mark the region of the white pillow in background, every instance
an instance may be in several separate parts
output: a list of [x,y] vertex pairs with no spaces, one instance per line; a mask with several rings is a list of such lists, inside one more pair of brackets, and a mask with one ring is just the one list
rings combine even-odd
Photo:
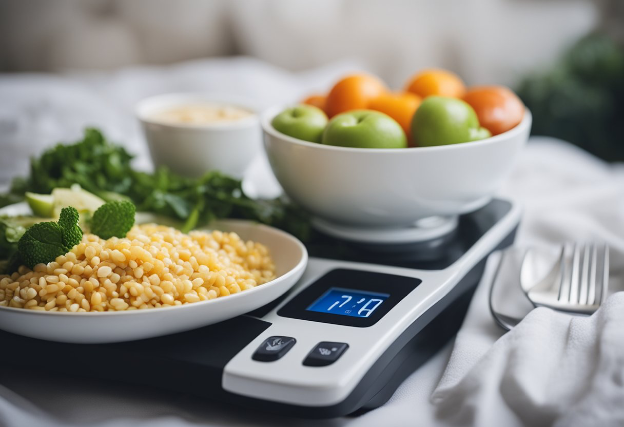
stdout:
[[226,0],[203,1],[199,0],[134,0],[130,1],[108,0],[4,0],[0,5],[0,26],[4,35],[0,40],[0,55],[7,71],[59,71],[71,69],[109,69],[138,64],[161,64],[212,56],[220,56],[232,53],[232,36],[229,29]]
[[68,69],[112,69],[129,65],[139,64],[144,61],[139,42],[131,28],[122,21],[117,19],[101,18],[86,16],[81,20],[71,21],[61,27],[50,36],[50,48],[43,53],[46,58],[46,66],[51,70],[60,71]]
[[564,48],[589,31],[597,24],[598,16],[595,5],[590,2],[566,1],[472,0],[438,0],[434,2],[425,0],[319,0],[315,1],[249,0],[234,0],[232,15],[237,47],[245,53],[286,68],[302,69],[342,58],[355,58],[363,62],[395,88],[402,88],[407,80],[415,71],[424,67],[443,67],[457,72],[470,84],[497,83],[513,85],[519,77],[540,66],[548,66]]
[[596,5],[588,1],[453,0],[318,0],[312,1],[298,0],[131,0],[4,0],[0,5],[0,27],[5,35],[0,41],[0,57],[8,70],[25,70],[108,69],[137,64],[162,64],[204,57],[236,54],[249,55],[290,70],[303,70],[343,59],[357,60],[382,77],[394,88],[402,88],[407,78],[420,68],[435,66],[457,71],[469,84],[500,83],[511,85],[530,70],[549,65],[565,47],[594,27],[598,20]]
[[134,0],[130,1],[116,1],[116,12],[121,20],[132,28],[140,44],[145,62],[149,64],[161,64],[215,56],[225,56],[233,53],[233,41],[228,14],[229,9],[227,0]]

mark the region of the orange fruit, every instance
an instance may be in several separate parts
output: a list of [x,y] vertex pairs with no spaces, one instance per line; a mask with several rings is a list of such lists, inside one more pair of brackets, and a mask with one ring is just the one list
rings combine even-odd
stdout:
[[368,108],[369,102],[388,90],[382,81],[373,76],[365,74],[357,74],[348,76],[336,83],[327,96],[326,107],[326,111],[329,117],[348,111]]
[[525,109],[524,105],[514,92],[507,88],[502,86],[484,86],[471,88],[463,98],[475,110],[481,126],[487,128],[494,136],[507,131],[518,125],[523,119]]
[[465,94],[466,90],[464,83],[457,75],[448,71],[436,69],[429,69],[421,72],[413,76],[406,87],[406,91],[413,93],[423,98],[434,95],[440,96],[460,98]]
[[412,117],[422,101],[420,97],[412,93],[405,92],[399,93],[389,93],[383,94],[369,102],[368,108],[377,111],[384,113],[391,117],[399,123],[405,132],[409,141],[411,132],[411,125]]
[[314,106],[324,111],[326,110],[326,106],[327,96],[323,95],[312,95],[304,99],[302,103]]

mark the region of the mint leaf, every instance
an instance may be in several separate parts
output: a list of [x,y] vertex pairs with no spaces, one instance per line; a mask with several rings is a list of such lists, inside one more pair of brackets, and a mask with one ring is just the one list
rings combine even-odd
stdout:
[[115,201],[108,202],[98,208],[93,215],[91,222],[91,232],[103,239],[107,239],[114,237],[123,238],[132,227],[135,221],[136,208],[133,203],[126,201]]

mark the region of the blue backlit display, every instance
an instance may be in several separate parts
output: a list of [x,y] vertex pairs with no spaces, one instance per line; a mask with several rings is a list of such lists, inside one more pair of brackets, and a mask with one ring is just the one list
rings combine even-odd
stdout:
[[365,318],[370,316],[389,296],[388,294],[369,292],[365,292],[354,290],[334,287],[325,292],[325,293],[305,310],[311,311],[334,314],[353,317]]

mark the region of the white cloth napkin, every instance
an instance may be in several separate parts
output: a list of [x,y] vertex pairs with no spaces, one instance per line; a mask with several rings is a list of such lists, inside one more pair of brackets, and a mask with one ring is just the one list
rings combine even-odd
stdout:
[[[501,337],[503,331],[494,326],[488,305],[489,290],[493,271],[500,258],[499,253],[489,259],[486,273],[474,298],[463,326],[457,337],[451,358],[443,376],[432,397],[438,421],[450,425],[507,426],[595,426],[624,425],[624,292],[615,293],[592,317],[577,317],[555,312],[545,308],[535,309],[513,330]],[[621,167],[611,167],[586,155],[579,150],[554,141],[542,140],[540,150],[527,150],[519,168],[515,171],[507,191],[523,199],[526,206],[519,240],[526,243],[553,244],[576,239],[597,238],[607,240],[612,247],[611,266],[611,290],[622,290],[623,266],[621,249],[624,243],[623,189]]]
[[[624,305],[624,292],[619,292],[609,298],[603,307],[591,317],[575,317],[543,308],[535,309],[518,326],[491,345],[491,341],[499,331],[487,334],[493,325],[487,304],[489,287],[481,286],[472,304],[466,323],[457,337],[454,350],[444,375],[432,398],[436,405],[439,418],[451,424],[487,426],[551,426],[624,425]],[[489,261],[493,265],[499,259],[498,255]]]

